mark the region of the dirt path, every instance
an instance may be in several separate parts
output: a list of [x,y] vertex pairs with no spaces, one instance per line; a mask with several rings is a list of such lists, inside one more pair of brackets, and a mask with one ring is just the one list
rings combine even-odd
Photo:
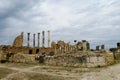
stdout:
[[82,75],[82,79],[80,80],[120,80],[120,64],[117,64],[115,65],[107,67],[109,68],[101,69],[100,72],[92,72],[86,73]]
[[[34,66],[26,68],[13,67],[2,65],[0,65],[0,68],[5,68],[10,69],[15,71],[17,72],[13,73],[2,79],[0,80],[7,80],[11,78],[12,77],[16,76],[17,75],[21,75],[25,77],[24,74],[25,73],[30,73],[35,74],[33,73],[42,74],[54,76],[58,76],[67,77],[68,79],[68,77],[76,79],[74,78],[77,77],[75,78],[80,77],[75,74],[71,73],[70,73],[66,71],[62,71],[58,72],[56,71],[54,72],[47,70],[38,71],[37,69],[42,69],[40,68],[48,67],[49,69],[49,66]],[[60,68],[58,67],[53,67],[53,69],[56,68]],[[27,80],[29,79],[25,79],[23,80]]]
[[[8,80],[10,78],[15,76],[19,74],[19,76],[21,77],[20,75],[22,75],[23,78],[24,76],[24,80],[28,80],[26,76],[25,77],[25,73],[30,73],[34,74],[34,73],[38,74],[42,74],[56,76],[60,76],[70,78],[70,80],[120,80],[120,64],[118,64],[105,68],[103,68],[98,71],[94,71],[82,72],[83,73],[79,72],[75,72],[74,70],[72,71],[59,70],[59,67],[43,66],[36,65],[29,67],[22,68],[11,66],[13,67],[7,67],[6,65],[0,64],[0,68],[6,68],[11,69],[16,71],[17,72],[13,73],[2,79],[0,80]],[[51,68],[53,69],[48,69]]]

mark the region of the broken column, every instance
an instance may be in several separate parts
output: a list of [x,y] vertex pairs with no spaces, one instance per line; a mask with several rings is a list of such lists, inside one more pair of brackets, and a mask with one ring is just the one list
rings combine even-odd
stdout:
[[50,31],[48,29],[48,47],[50,47]]
[[117,43],[117,48],[120,48],[120,42]]
[[26,33],[28,34],[28,36],[27,43],[28,41],[27,45],[29,48],[30,44],[30,33]]
[[100,50],[100,46],[96,46],[96,50]]
[[35,47],[35,34],[33,34],[33,47]]
[[83,51],[89,50],[87,48],[90,46],[86,43],[89,43],[85,40],[82,40],[82,43]]
[[40,47],[40,33],[38,33],[38,47]]
[[91,43],[87,42],[87,50],[90,50],[90,44]]
[[104,50],[105,49],[105,45],[101,45],[101,49]]
[[74,49],[76,53],[77,50],[77,40],[74,40],[74,44],[75,42]]
[[45,31],[42,31],[42,47],[45,47]]

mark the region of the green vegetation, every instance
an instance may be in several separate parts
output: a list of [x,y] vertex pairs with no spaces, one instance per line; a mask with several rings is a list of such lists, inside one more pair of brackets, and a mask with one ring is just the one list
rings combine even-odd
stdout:
[[57,76],[46,75],[40,74],[27,74],[27,75],[29,78],[29,80],[65,80],[63,77]]
[[10,63],[4,63],[4,65],[11,67],[16,67],[23,68],[32,67],[40,64],[33,64],[21,63],[14,63],[8,62]]
[[4,68],[0,68],[0,79],[3,78],[9,74],[13,72],[12,70]]
[[73,69],[73,67],[64,67],[62,68],[61,69],[61,70],[70,71],[74,70]]
[[67,67],[55,67],[57,68],[53,67],[42,67],[41,69],[45,70],[56,71],[57,69],[57,72],[62,71],[60,70],[65,71],[71,71],[75,68],[74,67],[70,67],[66,66]]

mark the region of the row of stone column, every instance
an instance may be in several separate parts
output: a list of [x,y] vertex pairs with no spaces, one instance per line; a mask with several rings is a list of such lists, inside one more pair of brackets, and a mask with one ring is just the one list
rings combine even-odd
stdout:
[[[42,31],[42,47],[45,47],[45,31]],[[27,33],[27,46],[30,47],[30,33]],[[35,45],[36,43],[36,34],[33,34],[33,47],[37,46]],[[41,43],[40,45],[40,33],[38,33],[37,38],[38,43],[37,47],[40,47]],[[48,31],[48,47],[50,47],[50,31]]]

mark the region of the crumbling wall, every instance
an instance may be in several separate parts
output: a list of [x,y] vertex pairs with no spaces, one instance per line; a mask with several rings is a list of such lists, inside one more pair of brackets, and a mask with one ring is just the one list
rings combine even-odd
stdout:
[[81,67],[93,67],[102,66],[106,66],[114,63],[114,59],[112,54],[103,54],[98,56],[97,54],[91,55],[80,55],[82,54],[76,55],[71,55],[73,54],[69,55],[63,55],[49,56],[45,58],[45,64],[53,65],[60,66],[66,66]]
[[0,62],[2,59],[2,51],[0,49]]
[[5,60],[6,60],[6,55],[4,54],[2,50],[0,50],[0,61]]
[[106,54],[105,57],[107,64],[108,65],[110,65],[114,63],[114,58],[113,54]]
[[13,43],[13,47],[22,47],[23,45],[23,32],[22,34],[16,37]]
[[10,57],[10,61],[13,62],[28,63],[35,63],[36,62],[35,59],[35,55],[34,54],[28,55],[30,54],[18,53],[16,54],[12,57]]
[[87,58],[87,67],[93,67],[102,66],[106,66],[106,64],[107,66],[106,61],[104,56],[99,56],[93,55],[88,57]]

